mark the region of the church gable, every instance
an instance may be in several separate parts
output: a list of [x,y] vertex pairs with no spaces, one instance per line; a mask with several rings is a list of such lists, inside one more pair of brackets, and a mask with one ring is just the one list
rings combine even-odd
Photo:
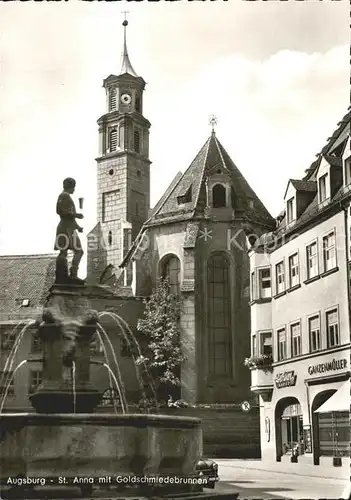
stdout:
[[173,188],[158,204],[158,209],[153,211],[147,225],[157,224],[161,221],[168,221],[185,220],[200,215],[205,216],[210,208],[221,208],[234,209],[244,212],[246,216],[260,223],[270,226],[273,221],[271,216],[217,139],[213,131],[209,138],[184,174],[178,179]]

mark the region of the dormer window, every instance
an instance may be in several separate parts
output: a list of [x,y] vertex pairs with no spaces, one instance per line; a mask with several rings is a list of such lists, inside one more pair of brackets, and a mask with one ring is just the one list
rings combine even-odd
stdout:
[[111,88],[109,91],[109,111],[115,111],[116,109],[116,97],[117,93],[116,88]]
[[214,208],[219,208],[226,207],[226,188],[221,184],[217,184],[213,187],[212,192],[213,209]]
[[109,129],[108,136],[108,151],[106,152],[112,152],[117,150],[117,137],[118,139],[117,127],[112,127]]
[[292,198],[287,201],[287,222],[288,224],[292,222],[294,219],[294,198]]
[[188,203],[192,201],[192,186],[191,184],[184,194],[177,196],[177,200],[179,205],[186,203]]
[[329,174],[325,174],[319,178],[318,185],[318,189],[319,203],[320,203],[324,202],[327,198],[327,175]]

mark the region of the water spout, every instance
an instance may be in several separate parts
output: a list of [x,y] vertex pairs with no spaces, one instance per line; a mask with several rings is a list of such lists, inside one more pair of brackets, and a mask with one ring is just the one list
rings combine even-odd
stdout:
[[[98,314],[100,320],[104,315],[114,320],[117,325],[120,329],[131,351],[132,357],[134,363],[136,374],[142,394],[143,399],[146,400],[146,395],[143,380],[140,373],[138,363],[133,351],[133,347],[131,341],[132,340],[137,351],[138,357],[142,357],[142,353],[139,344],[129,326],[127,322],[121,317],[115,313],[110,311],[105,311]],[[157,411],[159,411],[159,407],[157,401],[157,394],[154,383],[153,379],[147,367],[143,364],[144,372],[147,376],[148,380],[148,385],[150,388],[153,396]],[[126,329],[129,335],[126,334]]]
[[[91,365],[92,364],[96,364],[107,368],[109,375],[110,383],[110,387],[113,388],[112,379],[115,383],[115,385],[117,389],[121,403],[122,411],[123,414],[126,414],[128,412],[128,408],[125,403],[123,399],[121,388],[117,379],[114,373],[107,363],[102,363],[104,362],[94,360],[90,360]],[[115,401],[114,402],[114,407],[117,414],[117,407]]]
[[[122,403],[123,399],[123,404],[128,412],[127,398],[126,397],[125,390],[120,370],[119,365],[113,346],[109,337],[103,327],[99,323],[97,326],[97,334],[103,348],[106,362],[108,363],[109,361],[106,348],[101,334],[103,334],[105,339],[109,345],[112,356],[115,363],[117,375],[118,375],[118,383],[117,387],[119,391],[119,396]],[[110,386],[112,387],[112,380],[110,370],[109,375]],[[116,414],[118,411],[115,401],[114,403],[114,407]]]
[[112,377],[116,386],[117,390],[119,394],[120,399],[122,408],[122,413],[124,414],[126,413],[126,409],[122,396],[120,387],[116,377],[114,373],[108,365],[107,363],[103,363],[103,366],[107,368],[108,371]]
[[10,385],[18,369],[24,365],[26,362],[27,364],[27,360],[22,360],[24,361],[20,362],[13,372],[9,378],[5,387],[5,391],[3,397],[1,401],[0,410],[0,414],[2,414],[3,409],[5,401],[6,400]]
[[76,364],[74,360],[72,362],[72,382],[73,400],[73,413],[76,414]]
[[[11,372],[14,361],[19,347],[23,337],[28,328],[35,324],[35,321],[29,321],[22,329],[17,335],[15,341],[7,358],[5,364],[2,375],[0,381],[0,387],[7,385],[8,381],[11,377]],[[11,333],[15,332],[16,328],[24,323],[22,322],[15,326]]]

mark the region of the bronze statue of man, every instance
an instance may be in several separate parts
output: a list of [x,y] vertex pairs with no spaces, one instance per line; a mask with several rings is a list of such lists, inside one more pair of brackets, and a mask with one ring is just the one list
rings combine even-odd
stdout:
[[[56,283],[68,284],[68,282],[85,283],[77,278],[78,269],[83,253],[81,244],[78,233],[84,230],[77,224],[76,219],[83,219],[83,214],[76,212],[74,201],[71,196],[75,192],[76,181],[72,178],[66,178],[63,182],[63,190],[58,197],[56,208],[56,212],[61,217],[56,231],[55,250],[59,250],[59,254],[56,261]],[[68,250],[73,251],[73,259],[69,275],[68,273],[68,265],[67,260]]]

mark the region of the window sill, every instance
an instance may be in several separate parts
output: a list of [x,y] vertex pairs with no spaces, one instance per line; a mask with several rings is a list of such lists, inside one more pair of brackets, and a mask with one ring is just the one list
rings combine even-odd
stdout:
[[289,293],[295,290],[300,288],[301,286],[301,284],[296,284],[298,285],[294,285],[294,286],[289,288],[287,291],[287,293]]
[[285,289],[284,291],[281,292],[277,294],[272,298],[277,299],[285,295],[286,293]]
[[318,280],[318,278],[319,280],[321,276],[320,275],[316,275],[316,276],[309,278],[303,282],[305,283],[303,284],[307,284],[306,285]]
[[321,276],[322,278],[330,275],[338,271],[339,269],[339,267],[338,266],[334,267],[334,268],[327,271],[321,274]]
[[268,298],[262,298],[253,300],[250,302],[249,303],[250,306],[255,304],[259,304],[271,302],[272,298],[270,297]]

